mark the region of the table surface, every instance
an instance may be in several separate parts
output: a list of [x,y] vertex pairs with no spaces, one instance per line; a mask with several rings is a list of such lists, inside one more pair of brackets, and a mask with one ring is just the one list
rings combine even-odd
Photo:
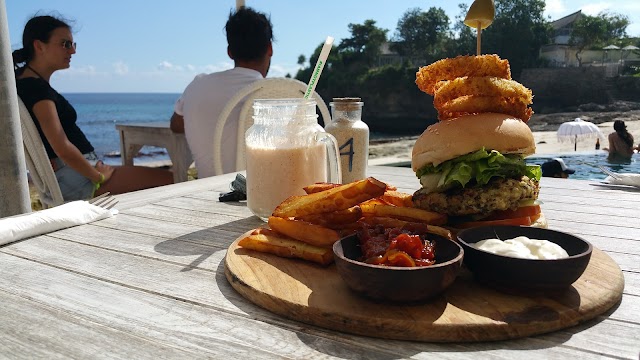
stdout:
[[[228,245],[242,233],[263,223],[249,212],[244,203],[218,203],[218,194],[227,190],[236,174],[228,174],[118,196],[120,214],[112,218],[36,237],[0,247],[0,334],[1,358],[48,358],[61,357],[84,358],[241,358],[264,359],[301,358],[432,359],[434,355],[440,358],[510,358],[521,355],[531,358],[638,358],[640,347],[640,225],[638,218],[640,190],[588,181],[543,178],[540,199],[550,227],[582,236],[611,257],[623,271],[625,287],[621,302],[603,315],[577,326],[544,335],[507,341],[474,343],[425,343],[376,339],[327,330],[280,317],[250,303],[233,290],[225,278],[223,261]],[[397,186],[402,191],[412,192],[420,185],[409,168],[369,167],[369,175]]]

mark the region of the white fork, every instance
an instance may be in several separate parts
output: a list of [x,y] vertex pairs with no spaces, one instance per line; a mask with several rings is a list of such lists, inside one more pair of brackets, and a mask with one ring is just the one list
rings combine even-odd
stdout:
[[604,167],[605,166],[598,165],[599,169],[606,174],[617,180],[621,180],[621,178],[615,173]]

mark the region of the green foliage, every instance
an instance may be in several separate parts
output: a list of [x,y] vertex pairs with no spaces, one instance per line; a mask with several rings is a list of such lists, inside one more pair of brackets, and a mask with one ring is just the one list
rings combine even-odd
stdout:
[[583,15],[580,19],[575,22],[569,44],[578,48],[575,56],[580,67],[582,63],[582,58],[581,54],[584,49],[592,48],[596,47],[601,48],[607,44],[615,42],[619,39],[626,36],[626,28],[629,24],[628,17],[624,15],[604,12],[596,16]]
[[[388,65],[381,56],[381,48],[387,40],[388,30],[377,27],[375,20],[367,20],[362,24],[349,24],[350,37],[340,40],[333,48],[315,89],[328,101],[334,97],[359,96],[365,103],[363,118],[376,118],[389,127],[406,127],[409,121],[417,121],[420,126],[437,118],[432,97],[420,91],[415,84],[415,75],[418,68],[442,58],[476,54],[476,31],[463,24],[467,11],[467,5],[459,4],[459,13],[452,22],[441,8],[431,7],[425,11],[418,8],[409,8],[399,20],[389,47],[398,54],[393,65]],[[495,0],[496,15],[493,24],[482,32],[482,53],[487,54],[495,53],[510,62],[512,75],[517,81],[523,68],[545,66],[544,61],[539,58],[540,47],[550,43],[552,31],[548,18],[544,18],[545,0]],[[624,16],[613,14],[599,15],[599,31],[606,33],[609,39],[624,36],[628,20]],[[298,64],[305,67],[298,71],[295,78],[305,82],[309,81],[323,44],[321,42],[307,60],[302,54],[298,58]],[[387,131],[378,129],[372,127],[372,131]]]
[[513,77],[518,79],[523,68],[534,67],[538,65],[539,51],[542,45],[548,44],[550,40],[551,28],[543,13],[545,8],[545,0],[495,0],[496,14],[493,24],[482,32],[482,53],[497,53],[501,58],[509,60]]
[[411,58],[420,58],[427,62],[435,60],[442,52],[449,37],[449,19],[442,8],[431,7],[428,11],[424,12],[417,8],[407,10],[403,16],[398,22],[396,31],[391,49],[395,51],[399,54]]
[[468,8],[465,4],[459,4],[460,13],[455,18],[453,29],[452,37],[447,40],[445,57],[454,57],[460,55],[474,55],[476,50],[476,36],[474,31],[463,22],[465,18]]

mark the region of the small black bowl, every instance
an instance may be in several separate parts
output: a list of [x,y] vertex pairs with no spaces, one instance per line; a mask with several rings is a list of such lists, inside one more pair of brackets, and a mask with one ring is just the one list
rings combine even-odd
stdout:
[[440,236],[431,235],[430,239],[435,242],[436,261],[434,265],[423,267],[398,267],[367,264],[357,260],[363,257],[357,235],[351,235],[336,242],[333,246],[334,257],[338,273],[351,289],[367,297],[378,300],[396,302],[418,302],[437,296],[453,283],[461,267],[464,253],[463,249],[455,242]]
[[[592,245],[580,237],[554,230],[522,226],[488,226],[466,229],[458,232],[457,238],[465,253],[464,264],[474,275],[478,281],[501,290],[530,291],[538,291],[559,290],[567,288],[581,276],[589,263],[592,251]],[[531,239],[547,240],[560,246],[569,254],[568,258],[548,260],[517,258],[495,254],[477,249],[470,245],[485,239],[496,238],[503,240],[513,239],[518,236],[525,236]]]

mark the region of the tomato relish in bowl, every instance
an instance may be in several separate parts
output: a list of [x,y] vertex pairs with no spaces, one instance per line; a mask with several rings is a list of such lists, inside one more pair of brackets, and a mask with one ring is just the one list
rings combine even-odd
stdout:
[[[333,248],[336,269],[347,286],[361,295],[376,300],[394,302],[416,302],[423,301],[436,297],[453,284],[462,264],[464,251],[456,242],[446,237],[426,232],[426,225],[422,225],[423,231],[416,228],[385,228],[381,226],[363,227],[360,232],[363,236],[364,243],[358,234],[353,234],[334,243]],[[390,249],[392,242],[394,247]]]
[[358,232],[358,236],[363,255],[361,260],[369,264],[404,267],[429,266],[435,264],[435,250],[434,243],[428,239],[428,234],[423,230],[421,236],[419,229],[395,228],[385,228],[381,226],[375,226],[373,227],[364,227]]

